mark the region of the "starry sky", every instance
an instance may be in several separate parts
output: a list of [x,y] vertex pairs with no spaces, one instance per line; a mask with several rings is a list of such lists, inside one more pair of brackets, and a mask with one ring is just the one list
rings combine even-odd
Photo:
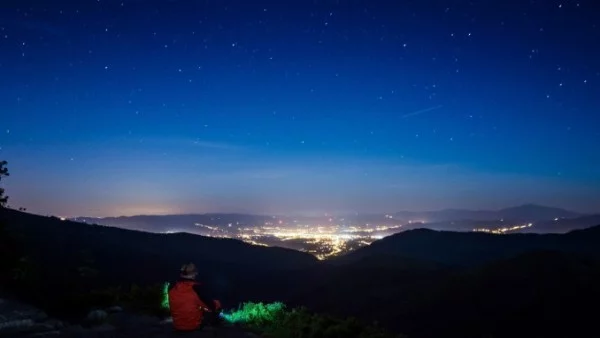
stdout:
[[494,209],[532,202],[586,212],[600,211],[600,14],[600,4],[594,0],[467,1],[415,0],[288,0],[284,1],[220,0],[83,0],[79,1],[5,0],[0,11],[0,159],[8,160],[11,176],[3,181],[13,207],[25,207],[32,212],[65,216],[98,216],[208,212],[234,212],[295,214],[414,211],[449,208]]

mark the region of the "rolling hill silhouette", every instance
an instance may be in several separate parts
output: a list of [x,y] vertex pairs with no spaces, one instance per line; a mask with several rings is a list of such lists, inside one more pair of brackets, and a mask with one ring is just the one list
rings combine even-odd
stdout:
[[428,222],[441,222],[467,220],[489,221],[502,219],[509,220],[519,220],[536,221],[551,220],[555,218],[575,218],[583,215],[579,213],[559,208],[549,207],[533,204],[526,204],[518,206],[495,210],[479,210],[457,209],[448,209],[444,210],[419,212],[403,211],[395,213],[395,216],[401,219],[425,220]]
[[[193,261],[200,269],[200,279],[209,285],[213,293],[218,294],[225,304],[236,304],[241,301],[269,299],[269,295],[278,296],[270,286],[271,276],[282,274],[290,270],[309,267],[317,263],[317,259],[311,255],[289,249],[255,246],[234,239],[220,239],[184,234],[165,235],[64,221],[57,218],[32,215],[13,210],[0,208],[0,219],[5,220],[9,232],[14,233],[22,244],[21,250],[29,261],[33,262],[29,272],[34,278],[45,278],[44,289],[35,291],[60,294],[59,290],[67,291],[71,289],[89,289],[134,283],[142,286],[177,279],[177,270],[183,262]],[[85,285],[70,285],[64,282],[86,273],[90,275]]]
[[594,332],[593,311],[588,310],[600,301],[600,291],[596,286],[600,281],[600,225],[589,229],[573,231],[565,235],[496,235],[480,233],[439,232],[430,230],[414,230],[388,237],[349,254],[326,262],[318,271],[304,273],[304,286],[288,296],[290,303],[304,305],[316,310],[343,316],[356,316],[368,320],[375,320],[385,326],[414,337],[561,337],[573,335],[591,337],[585,333]]
[[594,308],[600,300],[600,290],[596,287],[600,281],[600,262],[578,254],[552,251],[537,251],[498,261],[475,268],[432,269],[409,265],[397,268],[393,264],[373,268],[369,264],[356,263],[322,272],[320,280],[311,282],[310,286],[290,298],[294,304],[302,304],[316,310],[342,316],[357,316],[366,320],[375,320],[384,326],[404,333],[411,337],[566,337],[570,336],[593,337],[588,333],[596,331]]
[[[580,229],[599,224],[600,220],[600,215],[584,215],[563,209],[541,206],[533,204],[525,205],[497,210],[471,210],[451,209],[435,211],[417,212],[398,212],[390,219],[390,215],[380,214],[358,214],[341,216],[335,221],[347,224],[374,224],[378,223],[402,225],[401,231],[425,227],[430,229],[448,231],[471,231],[475,228],[486,227],[502,227],[525,223],[535,223],[533,227],[517,231],[522,232],[544,233],[548,232],[557,233],[563,233],[576,229]],[[247,227],[253,227],[277,220],[283,220],[287,222],[312,224],[331,223],[331,218],[324,216],[302,217],[281,217],[247,214],[207,214],[144,215],[100,218],[94,217],[77,217],[70,220],[92,224],[98,224],[118,227],[127,229],[161,233],[168,232],[188,232],[202,235],[207,229],[197,224],[215,227],[226,228],[231,225]]]
[[355,316],[367,321],[377,321],[383,326],[417,338],[442,337],[533,337],[586,336],[584,332],[594,332],[593,308],[600,302],[600,264],[598,260],[600,249],[600,226],[559,235],[539,235],[535,234],[501,235],[413,230],[385,238],[357,251],[330,261],[320,262],[308,254],[285,249],[252,246],[236,240],[209,238],[185,234],[163,235],[72,222],[0,209],[0,217],[22,245],[19,252],[32,262],[28,272],[35,288],[21,294],[58,313],[65,309],[54,305],[64,303],[64,297],[75,289],[81,292],[95,288],[132,283],[143,285],[171,280],[182,262],[193,261],[200,267],[202,279],[229,307],[243,301],[286,301],[290,306],[302,305],[314,310],[341,316]]
[[534,251],[549,250],[587,254],[600,258],[600,236],[598,232],[598,226],[583,230],[577,230],[564,234],[524,234],[498,235],[486,233],[437,231],[426,229],[419,229],[402,232],[382,239],[373,243],[369,246],[361,248],[346,255],[335,258],[331,261],[338,263],[350,263],[367,257],[384,255],[389,257],[398,257],[400,261],[406,257],[450,265],[459,265],[464,266],[480,264],[500,259],[505,259],[521,254]]

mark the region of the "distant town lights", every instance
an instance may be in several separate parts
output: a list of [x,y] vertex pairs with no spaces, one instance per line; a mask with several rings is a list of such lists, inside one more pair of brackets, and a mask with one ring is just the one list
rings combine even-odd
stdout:
[[472,230],[475,232],[482,232],[496,234],[504,234],[520,230],[531,227],[534,225],[531,223],[530,223],[523,225],[519,225],[511,227],[506,227],[493,229],[489,228],[476,228]]

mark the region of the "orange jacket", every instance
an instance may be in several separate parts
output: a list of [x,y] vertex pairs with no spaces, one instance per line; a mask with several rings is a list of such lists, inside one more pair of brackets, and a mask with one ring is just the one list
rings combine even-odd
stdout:
[[192,280],[181,280],[172,285],[169,291],[169,305],[174,327],[176,330],[187,331],[196,330],[201,326],[203,317],[203,308],[206,307],[194,289],[200,284]]

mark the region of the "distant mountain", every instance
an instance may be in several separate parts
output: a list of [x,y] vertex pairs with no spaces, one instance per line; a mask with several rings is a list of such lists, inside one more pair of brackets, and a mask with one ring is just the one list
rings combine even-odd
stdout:
[[533,204],[528,204],[520,206],[502,209],[497,212],[499,217],[506,219],[539,221],[540,220],[549,220],[557,218],[572,218],[582,216],[582,214],[558,208],[546,207]]
[[[436,262],[442,264],[465,266],[481,264],[500,259],[505,259],[529,252],[544,250],[551,250],[563,252],[582,253],[600,257],[600,225],[589,229],[571,232],[563,235],[551,234],[522,234],[500,235],[486,233],[437,231],[425,229],[410,230],[390,236],[374,242],[369,246],[358,249],[343,256],[332,259],[337,263],[347,263],[359,261],[369,257],[388,256],[395,256],[401,261],[406,257],[414,259]],[[587,236],[581,236],[583,232]]]
[[529,233],[566,233],[570,231],[588,228],[595,225],[600,224],[600,215],[589,215],[573,218],[562,218],[539,222],[536,222],[532,227],[524,229],[522,232]]
[[[420,228],[424,222],[428,228],[439,230],[468,231],[482,226],[481,222],[485,222],[489,226],[496,224],[498,226],[513,225],[517,222],[527,223],[560,220],[588,216],[561,209],[528,204],[521,206],[497,210],[480,210],[452,209],[424,212],[415,212],[405,211],[396,213],[391,218],[383,214],[364,214],[348,215],[344,217],[294,217],[241,214],[193,214],[171,215],[144,215],[100,218],[94,217],[77,217],[69,220],[83,223],[113,226],[133,230],[138,230],[158,233],[171,232],[197,232],[201,230],[195,224],[202,224],[214,226],[257,226],[283,219],[286,223],[315,224],[327,224],[333,221],[337,224],[392,224],[397,225],[404,224],[402,230]],[[575,222],[570,227],[566,227],[564,231],[582,227]],[[555,226],[552,232],[560,232]],[[585,226],[592,225],[580,222]],[[536,230],[544,229],[536,226]]]
[[437,211],[415,212],[406,211],[398,212],[393,216],[405,220],[422,221],[427,223],[438,222],[468,220],[488,221],[497,220],[526,221],[531,222],[535,221],[550,220],[557,218],[572,218],[582,216],[582,214],[558,208],[546,207],[533,204],[519,206],[497,210],[478,210],[456,209],[450,209]]
[[254,225],[263,224],[269,221],[273,221],[273,217],[269,216],[240,214],[178,214],[174,215],[143,215],[131,216],[109,217],[81,217],[71,218],[72,221],[118,227],[126,229],[160,233],[168,231],[185,232],[194,229],[196,223],[201,224],[209,224],[215,226],[226,226],[230,224],[234,224],[238,226]]
[[515,220],[506,219],[488,220],[475,220],[469,219],[463,220],[445,221],[426,223],[419,223],[415,222],[408,224],[404,224],[401,229],[404,231],[426,228],[427,229],[442,231],[465,231],[470,232],[476,229],[487,229],[491,230],[495,229],[508,228],[515,226],[522,226],[528,224],[532,226],[519,229],[511,230],[510,233],[566,233],[573,230],[583,229],[600,224],[600,215],[587,215],[573,218],[553,218],[552,220],[536,221],[531,221],[527,219]]

